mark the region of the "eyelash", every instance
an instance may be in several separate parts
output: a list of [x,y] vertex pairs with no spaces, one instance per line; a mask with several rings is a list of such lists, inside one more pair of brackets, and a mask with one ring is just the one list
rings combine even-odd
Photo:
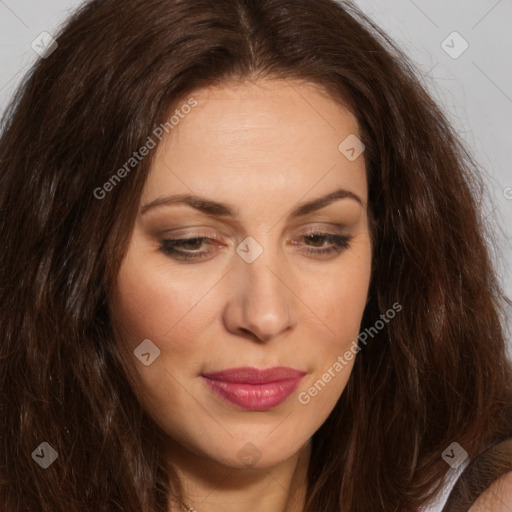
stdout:
[[[199,259],[208,254],[208,251],[190,252],[176,250],[175,247],[183,247],[184,244],[198,241],[213,245],[211,241],[215,241],[215,238],[203,237],[194,237],[186,239],[168,239],[162,241],[161,251],[172,258],[178,260],[186,260]],[[329,248],[301,250],[302,253],[317,255],[339,254],[350,247],[349,244],[353,237],[328,233],[312,231],[302,235],[302,238],[315,237],[319,237],[327,239],[333,245]]]

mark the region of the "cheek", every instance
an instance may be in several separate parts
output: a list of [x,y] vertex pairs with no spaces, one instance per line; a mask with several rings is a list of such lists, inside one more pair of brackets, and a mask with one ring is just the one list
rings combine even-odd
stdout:
[[371,252],[369,243],[357,245],[357,250],[347,255],[344,264],[336,274],[336,278],[325,280],[321,290],[311,285],[310,290],[317,290],[314,296],[310,299],[315,306],[315,310],[326,325],[321,331],[322,339],[317,342],[314,347],[317,357],[315,372],[302,388],[303,393],[301,403],[313,405],[310,411],[318,407],[318,413],[332,409],[345,388],[353,368],[358,351],[358,336],[360,331],[362,316],[366,305],[371,271]]
[[322,316],[331,333],[332,345],[339,349],[357,337],[364,310],[366,305],[371,273],[371,254],[368,250],[358,252],[351,255],[345,266],[341,267],[335,278],[331,278],[327,285],[317,290],[314,303],[319,311],[323,312]]
[[152,339],[161,349],[167,352],[175,350],[186,350],[194,345],[190,341],[195,340],[208,321],[208,314],[201,306],[201,300],[205,293],[205,282],[196,284],[197,277],[184,272],[179,276],[173,276],[164,268],[151,264],[151,258],[145,258],[138,263],[134,260],[126,260],[119,271],[116,305],[118,323],[122,326],[125,337],[131,348],[135,348],[144,338]]
[[[203,293],[186,284],[187,277],[182,275],[174,280],[160,264],[152,264],[151,256],[141,254],[140,258],[132,256],[123,262],[118,275],[114,317],[122,337],[120,347],[126,358],[132,360],[138,384],[134,391],[145,408],[152,414],[157,422],[161,410],[182,410],[187,407],[186,402],[180,402],[179,383],[185,381],[188,371],[194,371],[198,353],[203,353],[198,345],[200,341],[200,334],[208,320],[206,314],[197,307]],[[150,366],[143,366],[134,356],[134,350],[147,338],[161,351],[158,357]]]

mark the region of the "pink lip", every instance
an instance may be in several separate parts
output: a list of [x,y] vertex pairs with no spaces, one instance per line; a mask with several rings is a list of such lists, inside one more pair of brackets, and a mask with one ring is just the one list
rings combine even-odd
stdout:
[[257,411],[265,410],[276,406],[283,402],[296,388],[306,372],[286,367],[277,367],[261,370],[249,367],[242,367],[216,372],[201,374],[212,391],[225,400],[232,404],[244,409]]

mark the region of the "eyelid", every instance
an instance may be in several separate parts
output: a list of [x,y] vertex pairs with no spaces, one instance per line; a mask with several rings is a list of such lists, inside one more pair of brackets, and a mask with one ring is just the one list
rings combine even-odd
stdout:
[[[175,238],[182,237],[200,237],[211,238],[219,240],[218,231],[225,231],[221,236],[229,237],[236,236],[235,232],[232,229],[228,235],[228,230],[223,230],[218,228],[204,227],[198,227],[192,226],[188,228],[186,227],[173,230],[166,230],[158,233],[159,238],[163,238],[167,236]],[[325,232],[331,230],[344,234],[350,229],[350,225],[341,223],[319,222],[298,229],[298,233],[305,233],[319,231]],[[245,235],[240,235],[241,239],[245,238]],[[294,231],[295,227],[290,230]]]
[[158,234],[159,238],[185,239],[206,238],[210,238],[221,242],[221,235],[219,235],[217,231],[201,231],[204,229],[211,229],[209,228],[203,228],[192,227],[188,228],[181,228],[178,230],[167,230]]
[[[341,224],[330,224],[329,226],[309,225],[299,230],[291,237],[292,245],[296,245],[296,241],[304,237],[313,236],[344,238],[352,240],[353,236],[348,231],[347,227]],[[224,239],[223,235],[219,236],[216,232],[206,233],[200,232],[201,227],[196,230],[181,234],[178,232],[167,232],[160,238],[165,242],[183,242],[201,240],[211,245],[215,242],[223,245]],[[241,242],[244,237],[236,237],[235,246]]]
[[333,230],[339,233],[344,233],[350,228],[346,225],[333,223],[325,223],[317,225],[318,224],[310,225],[306,226],[300,230],[301,233],[306,232],[314,231],[316,230],[320,231]]

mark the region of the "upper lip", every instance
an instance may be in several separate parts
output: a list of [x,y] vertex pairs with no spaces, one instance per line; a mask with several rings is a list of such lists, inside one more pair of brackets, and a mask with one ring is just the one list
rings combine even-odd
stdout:
[[253,367],[241,367],[228,369],[216,372],[205,373],[201,374],[208,379],[232,383],[257,384],[264,384],[293,379],[304,376],[307,372],[298,370],[288,367],[279,366],[261,370]]

